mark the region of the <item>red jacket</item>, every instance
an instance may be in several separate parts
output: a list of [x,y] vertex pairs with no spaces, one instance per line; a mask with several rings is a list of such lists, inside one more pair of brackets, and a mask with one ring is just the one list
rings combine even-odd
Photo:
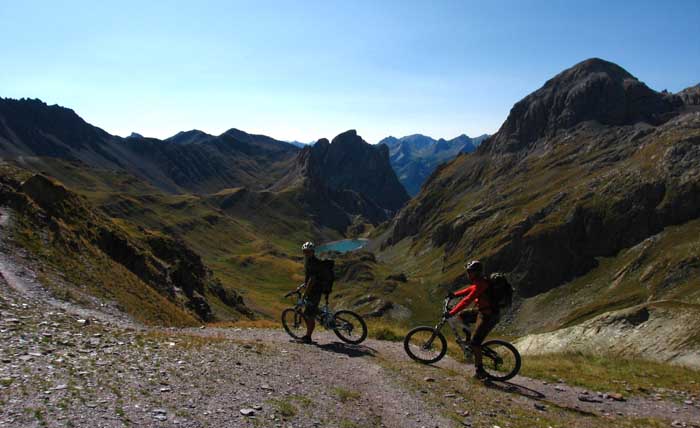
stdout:
[[448,313],[453,316],[458,313],[472,302],[474,301],[479,311],[485,313],[491,313],[493,309],[492,303],[487,294],[484,294],[490,285],[490,284],[486,278],[478,278],[474,283],[467,287],[454,293],[455,296],[466,296],[456,304]]

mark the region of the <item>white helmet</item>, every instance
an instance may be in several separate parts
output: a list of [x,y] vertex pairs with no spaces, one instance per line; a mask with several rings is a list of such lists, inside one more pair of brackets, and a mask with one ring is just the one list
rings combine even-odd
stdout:
[[310,242],[306,242],[302,245],[302,249],[303,251],[308,250],[314,250],[315,248],[315,247],[314,243],[309,241]]
[[477,260],[472,260],[465,265],[465,269],[468,271],[479,272],[483,272],[483,265],[481,261]]

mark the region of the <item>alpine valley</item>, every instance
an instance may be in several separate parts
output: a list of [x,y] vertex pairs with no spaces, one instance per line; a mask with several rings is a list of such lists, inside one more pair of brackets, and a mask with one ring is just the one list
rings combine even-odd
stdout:
[[[354,129],[307,145],[231,129],[218,136],[192,129],[162,140],[134,134],[122,139],[86,122],[73,110],[33,99],[0,99],[0,286],[0,311],[3,333],[22,326],[25,318],[41,328],[62,325],[60,311],[42,310],[21,318],[22,303],[8,303],[13,292],[54,308],[78,307],[83,327],[96,318],[132,323],[118,334],[150,356],[181,351],[174,374],[218,366],[223,377],[238,369],[234,384],[253,384],[251,397],[232,397],[206,410],[209,420],[182,410],[176,416],[200,427],[226,413],[234,401],[262,403],[257,411],[277,406],[271,417],[276,423],[303,414],[305,426],[382,426],[375,411],[390,421],[384,426],[399,426],[414,409],[418,426],[468,420],[480,426],[611,426],[599,415],[618,415],[619,426],[665,426],[671,418],[693,419],[698,406],[672,407],[680,400],[692,403],[700,393],[697,372],[679,366],[700,369],[700,84],[677,93],[656,92],[618,65],[594,57],[561,72],[515,104],[496,134],[447,140],[415,135],[368,144]],[[432,368],[410,364],[396,344],[411,326],[436,323],[445,294],[465,285],[464,262],[481,258],[489,272],[504,272],[516,290],[515,302],[503,315],[496,334],[513,340],[524,356],[523,376],[507,406],[502,398],[509,386],[458,385]],[[367,347],[319,346],[304,354],[280,332],[246,327],[278,327],[279,313],[291,303],[282,296],[304,280],[301,244],[309,240],[322,243],[351,238],[367,238],[367,246],[355,252],[323,254],[336,260],[333,306],[349,308],[367,317],[371,338]],[[342,369],[337,382],[362,392],[336,388],[318,397],[319,387],[284,372],[292,354],[295,361],[311,358],[304,370],[326,370],[330,358]],[[135,375],[140,389],[157,387],[164,397],[173,384],[195,382],[172,374],[167,382],[160,361],[137,358],[117,376],[132,376],[131,367],[149,364],[147,381]],[[362,419],[357,425],[318,421],[318,409],[336,409],[330,393],[346,406],[356,402]],[[636,397],[628,405],[582,400],[588,392],[559,385],[565,381],[590,390],[618,387]],[[85,342],[67,357],[98,356],[98,350],[83,349],[106,333],[95,326],[66,338]],[[354,374],[382,378],[381,391],[403,391],[377,409],[369,405],[375,391]],[[168,412],[155,406],[129,409],[130,418],[148,425]],[[451,411],[476,391],[487,404],[470,414]],[[96,364],[118,364],[114,344],[102,347]],[[691,375],[694,390],[653,400],[650,394],[673,392]],[[629,360],[628,371],[609,375],[608,360]],[[547,387],[548,398],[533,407],[528,391]],[[295,384],[319,401],[313,406],[291,390]],[[667,388],[651,389],[647,378],[658,373]],[[21,379],[19,365],[13,378],[0,378],[0,390]],[[115,400],[138,401],[137,393],[115,392]],[[445,363],[451,375],[463,374],[463,365]],[[586,373],[582,366],[604,370],[605,375]],[[287,396],[270,401],[273,392],[289,390]],[[233,343],[237,354],[216,353]],[[41,343],[57,338],[44,331]],[[215,378],[207,386],[223,388]],[[450,362],[460,353],[450,348]]]

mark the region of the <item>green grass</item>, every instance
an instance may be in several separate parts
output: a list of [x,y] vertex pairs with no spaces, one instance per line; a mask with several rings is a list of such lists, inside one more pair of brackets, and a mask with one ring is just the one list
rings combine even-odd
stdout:
[[700,371],[672,365],[642,360],[627,359],[616,357],[593,356],[580,354],[554,354],[541,356],[524,356],[521,374],[530,377],[555,382],[562,379],[569,384],[583,387],[594,391],[623,393],[623,395],[634,394],[649,394],[654,392],[656,388],[664,388],[679,391],[685,391],[696,395],[700,393]]
[[[45,245],[34,224],[25,218],[19,217],[14,237],[19,244],[31,250],[45,261],[47,269],[42,273],[41,280],[57,297],[68,298],[81,303],[80,293],[87,293],[98,297],[117,302],[120,308],[141,322],[154,325],[191,326],[199,324],[194,316],[159,293],[122,265],[118,264],[87,242],[83,241],[83,247],[76,252],[60,243],[60,236],[70,236],[71,230],[60,231],[57,240],[50,241],[49,245]],[[67,289],[67,284],[72,284],[77,288]]]
[[345,403],[349,401],[358,399],[361,395],[359,392],[353,391],[338,387],[333,389],[334,394],[341,403]]
[[276,408],[280,415],[286,418],[290,418],[296,415],[298,412],[297,408],[294,405],[289,398],[283,398],[275,400],[271,400],[271,402]]
[[378,340],[382,340],[396,342],[401,342],[404,340],[404,336],[401,332],[397,332],[396,329],[384,326],[385,327],[371,328],[371,337],[372,337]]

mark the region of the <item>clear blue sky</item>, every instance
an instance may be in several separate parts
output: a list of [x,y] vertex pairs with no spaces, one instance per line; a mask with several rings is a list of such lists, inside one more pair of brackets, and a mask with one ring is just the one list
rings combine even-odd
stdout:
[[387,135],[401,136],[416,133],[449,138],[464,133],[473,136],[497,131],[512,105],[561,70],[594,55],[618,63],[654,89],[676,91],[700,82],[700,1],[597,1],[418,1],[148,1],[17,1],[0,1],[0,97],[33,97],[72,108],[88,121],[114,134],[127,135],[133,131],[160,138],[194,128],[217,134],[233,127],[282,139],[308,141],[354,128],[372,144]]

